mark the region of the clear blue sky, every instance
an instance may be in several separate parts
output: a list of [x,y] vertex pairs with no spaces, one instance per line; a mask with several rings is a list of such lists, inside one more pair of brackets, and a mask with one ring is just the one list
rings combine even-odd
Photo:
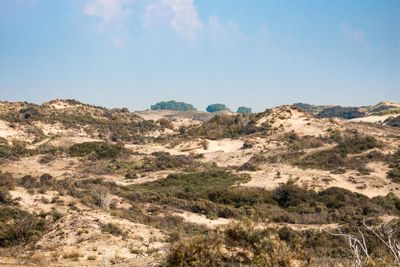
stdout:
[[56,98],[74,98],[84,102],[111,107],[127,107],[133,110],[143,109],[158,101],[174,99],[191,103],[203,110],[208,103],[223,102],[234,110],[240,105],[249,106],[258,111],[277,105],[298,102],[318,104],[365,105],[383,100],[400,101],[400,0],[394,0],[213,0],[0,0],[0,100],[23,100],[39,103]]

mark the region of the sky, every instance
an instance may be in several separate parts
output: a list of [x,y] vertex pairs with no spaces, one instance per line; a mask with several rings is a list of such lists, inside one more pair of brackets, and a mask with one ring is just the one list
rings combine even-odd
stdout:
[[400,0],[394,0],[151,0],[0,0],[0,100],[41,103],[53,99],[76,99],[83,102],[108,107],[127,107],[131,110],[142,110],[159,101],[172,99],[191,103],[202,111],[211,103],[224,103],[234,111],[239,106],[248,106],[257,111],[284,104],[303,102],[314,104],[336,104],[346,106],[369,105],[384,100],[400,102]]

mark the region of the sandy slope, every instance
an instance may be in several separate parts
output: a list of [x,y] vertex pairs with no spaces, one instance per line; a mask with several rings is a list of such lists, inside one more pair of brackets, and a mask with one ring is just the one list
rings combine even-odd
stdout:
[[276,164],[264,165],[260,171],[252,172],[242,172],[251,175],[251,180],[242,186],[256,187],[260,187],[268,189],[273,189],[290,180],[294,181],[300,186],[311,189],[318,190],[322,190],[331,187],[340,187],[355,192],[363,194],[369,197],[373,197],[381,195],[387,195],[390,191],[400,196],[400,186],[392,183],[386,178],[386,172],[388,171],[388,167],[379,163],[372,163],[367,166],[373,170],[370,175],[361,175],[355,171],[349,171],[344,174],[333,174],[328,171],[309,169],[304,170],[287,164]]

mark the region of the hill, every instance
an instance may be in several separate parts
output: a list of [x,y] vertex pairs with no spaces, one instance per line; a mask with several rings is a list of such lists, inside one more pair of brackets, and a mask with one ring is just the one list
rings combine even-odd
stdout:
[[[211,266],[254,266],[257,261],[262,266],[348,266],[353,265],[352,248],[344,245],[343,238],[329,233],[344,233],[359,234],[358,229],[367,237],[371,260],[386,259],[382,266],[391,264],[390,252],[362,223],[375,227],[396,227],[400,214],[400,133],[395,112],[398,104],[383,102],[375,106],[355,108],[364,116],[352,120],[320,115],[337,108],[302,105],[282,106],[259,113],[246,113],[155,110],[134,113],[124,108],[112,110],[71,100],[55,100],[39,105],[23,102],[0,102],[0,265],[21,266],[187,266],[196,261]],[[373,116],[391,116],[380,122],[372,120]],[[280,265],[283,258],[286,265]]]
[[292,105],[319,117],[326,118],[337,118],[350,119],[361,118],[371,116],[384,116],[390,114],[400,114],[400,104],[392,102],[387,101],[383,101],[373,106],[351,107],[333,106],[319,106],[311,105],[303,103],[296,103]]

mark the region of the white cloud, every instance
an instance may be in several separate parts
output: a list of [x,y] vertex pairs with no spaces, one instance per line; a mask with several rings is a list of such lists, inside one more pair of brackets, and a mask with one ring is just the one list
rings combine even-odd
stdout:
[[364,31],[360,29],[355,29],[351,27],[346,23],[342,23],[341,26],[342,33],[348,38],[352,40],[360,43],[364,43],[366,40]]
[[112,42],[117,46],[121,46],[123,39],[118,36],[118,31],[123,32],[129,32],[127,25],[132,25],[132,23],[128,24],[128,19],[136,19],[129,16],[129,11],[132,7],[136,10],[142,10],[143,14],[137,13],[135,14],[144,17],[144,27],[147,28],[153,27],[160,28],[166,27],[171,29],[180,36],[186,39],[192,39],[198,36],[202,32],[207,36],[217,41],[225,39],[236,40],[245,40],[245,36],[240,30],[237,24],[232,21],[225,21],[221,22],[217,16],[212,16],[204,23],[200,18],[199,13],[194,0],[147,0],[142,2],[133,0],[90,0],[84,8],[83,13],[88,16],[97,18],[99,21],[99,27],[100,31],[113,31],[117,36],[113,38]]
[[174,15],[171,21],[171,25],[177,33],[190,38],[194,37],[197,31],[201,30],[203,26],[203,22],[199,18],[197,9],[194,5],[193,0],[163,0],[168,4],[172,11]]
[[96,30],[102,33],[105,33],[107,37],[115,47],[119,48],[123,47],[124,41],[126,35],[128,31],[126,24],[129,13],[129,8],[132,6],[133,0],[92,0],[83,8],[83,14],[97,19]]
[[156,20],[160,20],[164,21],[167,20],[169,24],[174,30],[179,35],[189,39],[195,37],[198,32],[202,29],[204,24],[199,17],[198,11],[195,5],[193,0],[158,0],[153,3],[148,5],[146,9],[145,20],[145,25],[149,25]]
[[128,13],[126,5],[132,2],[129,0],[93,0],[87,4],[82,12],[86,15],[96,17],[100,19],[103,24],[107,24],[113,21],[119,21],[123,19]]

